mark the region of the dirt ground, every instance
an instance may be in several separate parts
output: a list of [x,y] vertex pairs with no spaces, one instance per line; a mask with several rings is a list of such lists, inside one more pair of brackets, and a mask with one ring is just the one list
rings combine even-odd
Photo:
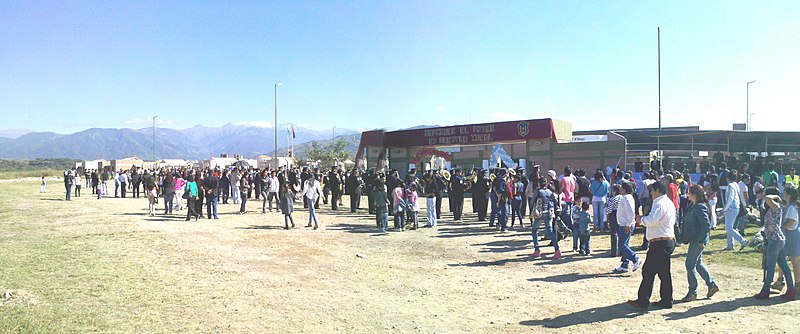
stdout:
[[[455,224],[444,200],[442,217],[437,228],[380,234],[364,208],[356,215],[347,210],[334,212],[327,206],[318,211],[321,229],[304,228],[308,215],[299,204],[294,215],[297,228],[283,231],[283,216],[276,213],[261,214],[260,201],[248,201],[248,214],[238,215],[238,205],[220,205],[220,220],[184,221],[185,210],[171,216],[158,215],[150,218],[146,214],[146,199],[91,199],[85,194],[77,203],[76,215],[86,210],[93,216],[101,215],[104,224],[114,225],[137,238],[149,238],[148,246],[128,255],[148,258],[150,275],[170,278],[129,299],[140,313],[157,313],[148,318],[156,332],[179,332],[284,333],[288,332],[401,333],[484,333],[551,332],[598,333],[609,332],[708,333],[797,332],[800,302],[784,303],[778,297],[765,302],[751,298],[760,289],[761,269],[711,263],[709,267],[722,291],[711,299],[675,305],[672,309],[640,312],[624,304],[626,300],[635,298],[641,273],[611,274],[620,260],[608,257],[609,237],[605,234],[592,236],[592,257],[581,257],[571,251],[571,240],[561,242],[564,258],[552,259],[553,248],[543,248],[544,258],[533,259],[530,230],[523,228],[503,234],[477,221],[467,199],[465,221]],[[686,294],[685,246],[677,249],[672,262],[676,300]],[[77,224],[57,226],[65,231],[82,228]],[[114,298],[96,303],[122,303]],[[36,205],[55,205],[48,201],[37,201]],[[123,245],[126,236],[115,235]],[[652,301],[657,300],[658,280]],[[343,208],[348,207],[349,200],[345,195]],[[178,294],[181,298],[167,298],[168,294]],[[706,292],[701,280],[700,296]],[[41,195],[29,194],[32,200]]]

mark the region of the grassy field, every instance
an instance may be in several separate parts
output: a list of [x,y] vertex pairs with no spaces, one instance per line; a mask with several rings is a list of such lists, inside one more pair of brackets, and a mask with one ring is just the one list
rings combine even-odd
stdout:
[[[0,193],[0,269],[0,324],[0,333],[166,333],[187,332],[212,333],[361,332],[475,333],[535,331],[542,332],[620,332],[726,332],[731,328],[760,329],[785,332],[796,328],[797,303],[781,303],[775,298],[762,304],[750,298],[759,288],[761,254],[751,248],[743,252],[724,252],[724,231],[715,230],[705,259],[723,290],[714,300],[702,300],[690,305],[676,304],[675,309],[633,314],[623,302],[634,297],[639,274],[610,275],[619,260],[603,256],[609,240],[605,234],[592,237],[594,257],[588,258],[570,254],[568,243],[561,242],[567,256],[557,261],[550,257],[551,248],[544,248],[545,258],[531,259],[530,231],[520,229],[503,235],[470,218],[463,223],[441,222],[439,228],[376,235],[373,217],[321,209],[322,229],[282,230],[283,216],[260,213],[260,203],[251,200],[248,215],[234,215],[239,206],[222,205],[219,221],[184,222],[182,215],[146,217],[146,199],[96,199],[86,194],[70,202],[63,201],[63,188],[54,185],[47,194],[38,194],[38,182],[5,182]],[[683,258],[687,247],[679,247],[673,259],[674,298],[681,298],[686,288]],[[300,207],[295,215],[296,224],[303,226],[307,216]],[[631,244],[637,245],[641,238],[639,233]]]
[[5,180],[9,180],[27,178],[39,178],[43,175],[48,178],[55,177],[62,177],[64,172],[63,170],[47,169],[37,169],[35,170],[8,170],[0,171],[0,179]]

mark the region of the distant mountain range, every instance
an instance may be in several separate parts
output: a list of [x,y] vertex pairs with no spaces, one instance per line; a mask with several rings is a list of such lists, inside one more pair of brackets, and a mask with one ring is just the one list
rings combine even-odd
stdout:
[[[153,160],[153,135],[152,128],[135,129],[113,129],[93,128],[87,130],[67,135],[50,132],[31,132],[15,138],[0,137],[0,158],[26,159],[45,158],[102,159],[114,159],[134,156],[147,160]],[[274,128],[232,124],[227,124],[220,127],[211,127],[197,126],[182,130],[163,128],[156,128],[155,144],[155,154],[157,158],[190,159],[205,159],[218,156],[224,153],[230,155],[239,154],[245,157],[252,157],[262,154],[272,154],[274,145]],[[330,130],[320,131],[295,126],[295,150],[299,152],[309,142],[331,140]],[[337,138],[354,141],[356,148],[361,135],[358,131],[336,128]],[[278,143],[279,151],[286,152],[286,147],[290,146],[288,130],[279,128],[278,133]]]

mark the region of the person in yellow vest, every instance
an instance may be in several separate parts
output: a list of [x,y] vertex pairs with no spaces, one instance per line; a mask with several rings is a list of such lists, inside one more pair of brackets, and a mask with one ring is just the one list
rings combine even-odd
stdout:
[[784,184],[784,188],[790,184],[794,186],[795,189],[800,188],[800,176],[796,175],[796,172],[794,168],[790,169],[790,174],[786,175]]

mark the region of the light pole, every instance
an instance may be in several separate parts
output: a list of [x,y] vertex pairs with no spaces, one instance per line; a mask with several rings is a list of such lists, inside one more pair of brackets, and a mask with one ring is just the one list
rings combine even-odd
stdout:
[[335,140],[335,132],[336,126],[333,126],[332,135],[332,140]]
[[153,116],[153,142],[152,150],[153,162],[153,170],[155,170],[156,162],[156,156],[155,152],[156,146],[156,118],[159,116]]
[[749,113],[748,116],[749,116],[747,122],[748,131],[752,131],[752,116],[756,114],[757,113]]
[[274,86],[274,121],[273,125],[274,129],[274,146],[273,159],[275,164],[273,169],[278,170],[278,159],[277,153],[278,137],[278,133],[277,126],[278,128],[277,111],[277,87],[283,85],[282,83],[276,83]]
[[751,114],[749,112],[749,85],[756,82],[754,79],[753,81],[751,81],[747,82],[746,86],[747,90],[746,97],[746,131],[750,131],[750,118]]

